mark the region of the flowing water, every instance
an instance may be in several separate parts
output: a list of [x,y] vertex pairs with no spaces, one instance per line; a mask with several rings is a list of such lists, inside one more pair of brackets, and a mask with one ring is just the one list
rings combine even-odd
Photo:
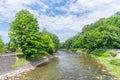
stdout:
[[39,66],[34,70],[24,73],[21,74],[17,76],[9,78],[8,80],[114,80],[114,77],[110,75],[106,72],[100,71],[106,68],[105,67],[101,65],[91,56],[87,54],[74,54],[70,52],[60,51],[58,51],[58,58],[57,58],[50,60],[50,62],[46,64]]

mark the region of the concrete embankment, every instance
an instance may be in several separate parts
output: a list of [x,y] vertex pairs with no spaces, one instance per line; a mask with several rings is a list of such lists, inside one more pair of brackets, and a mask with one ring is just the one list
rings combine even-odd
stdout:
[[0,56],[0,80],[3,80],[8,77],[14,76],[23,72],[24,72],[34,69],[38,66],[44,63],[49,62],[49,60],[54,58],[57,56],[50,56],[36,61],[25,63],[24,65],[20,66],[16,67],[18,66],[14,66],[15,63],[17,59],[17,56],[13,54],[9,54],[11,55],[4,55]]

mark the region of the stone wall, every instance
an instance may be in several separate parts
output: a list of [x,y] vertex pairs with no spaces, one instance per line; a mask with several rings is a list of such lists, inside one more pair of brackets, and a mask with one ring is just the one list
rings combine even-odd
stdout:
[[28,62],[21,66],[15,67],[14,65],[17,59],[17,56],[13,54],[6,54],[8,55],[3,55],[1,56],[0,54],[0,80],[4,80],[5,78],[17,75],[23,72],[24,72],[34,69],[38,66],[44,63],[49,62],[49,60],[54,58],[58,56],[49,56],[45,58],[37,60],[38,61]]
[[4,55],[0,55],[0,75],[7,73],[14,70],[15,69],[14,65],[16,61],[16,55],[12,54],[8,54]]

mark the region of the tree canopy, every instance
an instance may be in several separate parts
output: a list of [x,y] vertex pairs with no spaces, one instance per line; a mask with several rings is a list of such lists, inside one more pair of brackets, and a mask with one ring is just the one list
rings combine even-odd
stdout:
[[117,12],[116,14],[108,18],[102,18],[94,23],[87,25],[84,26],[82,30],[83,31],[79,33],[65,41],[65,43],[63,45],[64,48],[77,48],[88,49],[90,51],[97,49],[107,49],[120,48],[120,12]]
[[0,53],[2,53],[6,52],[5,45],[3,41],[2,40],[1,35],[0,37]]
[[28,57],[32,57],[30,56],[35,55],[41,52],[41,51],[45,51],[51,54],[54,52],[54,48],[56,48],[56,44],[57,44],[55,40],[57,36],[55,34],[54,37],[55,35],[54,39],[55,38],[54,40],[52,35],[51,37],[52,34],[48,35],[43,33],[44,32],[39,32],[39,27],[38,23],[37,18],[35,18],[33,14],[31,14],[28,10],[24,9],[20,11],[16,14],[15,18],[11,24],[10,22],[10,28],[9,33],[11,46],[18,48],[21,48],[23,53]]
[[58,36],[52,33],[48,32],[46,28],[44,28],[42,32],[44,33],[42,34],[46,34],[49,35],[53,42],[55,49],[56,50],[60,49],[59,48],[60,41],[59,40]]

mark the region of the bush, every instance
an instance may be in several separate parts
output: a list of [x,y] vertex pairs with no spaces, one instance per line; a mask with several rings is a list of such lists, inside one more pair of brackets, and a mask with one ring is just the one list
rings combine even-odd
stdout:
[[88,49],[84,49],[86,48],[80,50],[85,53],[89,53],[92,52]]
[[110,55],[113,57],[114,57],[118,54],[114,51],[109,51]]
[[49,55],[48,52],[44,51],[39,51],[39,54],[46,56]]
[[106,53],[105,55],[106,51],[107,50],[95,50],[90,53],[97,56],[108,56]]
[[112,59],[110,62],[111,64],[120,66],[120,59]]
[[106,57],[110,57],[110,56],[114,57],[118,54],[116,52],[109,50],[95,50],[90,53],[93,54],[97,56]]
[[73,51],[77,51],[79,49],[73,48],[69,50]]
[[6,53],[8,51],[6,49],[2,48],[0,50],[1,55],[2,53]]

